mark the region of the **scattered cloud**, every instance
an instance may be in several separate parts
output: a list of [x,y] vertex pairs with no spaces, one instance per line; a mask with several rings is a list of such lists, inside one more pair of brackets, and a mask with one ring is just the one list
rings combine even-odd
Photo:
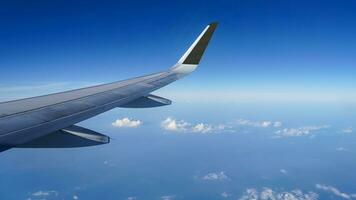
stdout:
[[226,198],[230,197],[232,195],[226,192],[222,192],[221,195],[221,197]]
[[283,126],[282,122],[278,121],[271,121],[267,120],[259,121],[253,121],[245,119],[237,119],[237,125],[249,126],[263,128],[273,127],[278,128]]
[[112,126],[120,128],[123,127],[129,127],[131,128],[140,126],[143,123],[139,120],[129,119],[130,118],[124,117],[126,118],[118,119],[112,123]]
[[79,186],[75,186],[74,189],[76,191],[83,191],[87,190],[87,186],[86,185],[83,185]]
[[272,127],[276,128],[275,134],[279,137],[293,137],[298,136],[309,135],[318,131],[322,129],[325,129],[331,127],[328,125],[312,126],[308,126],[297,128],[281,128],[283,127],[283,123],[279,121],[253,121],[245,119],[238,119],[237,121],[237,125],[242,125],[255,127],[266,128]]
[[279,130],[278,130],[275,132],[278,137],[292,137],[301,136],[310,135],[322,129],[325,129],[331,127],[328,125],[322,125],[320,126],[308,126],[297,128],[286,128]]
[[178,121],[172,118],[168,117],[168,118],[161,122],[161,126],[166,130],[172,131],[176,131],[180,132],[182,131],[186,131],[190,125],[190,124],[182,120]]
[[203,176],[202,179],[202,180],[209,181],[216,181],[229,180],[229,178],[225,173],[224,171],[219,171],[221,172],[215,172],[209,173]]
[[343,129],[342,132],[345,133],[352,133],[353,132],[353,128],[351,127],[350,127]]
[[[30,197],[27,198],[27,200],[41,200],[58,199],[62,199],[61,195],[59,195],[59,192],[55,190],[40,190],[31,194]],[[69,197],[65,199],[79,200],[79,196],[75,194],[74,194],[70,197]],[[77,187],[73,189],[76,190],[77,190]]]
[[228,122],[222,123],[218,125],[214,125],[205,123],[196,123],[196,124],[188,122],[184,120],[177,120],[173,118],[169,117],[161,122],[161,127],[167,131],[178,132],[203,133],[207,133],[236,132],[238,127],[243,126],[262,128],[273,128],[274,132],[274,137],[280,138],[285,137],[291,137],[304,136],[308,135],[311,137],[316,136],[313,134],[320,132],[321,130],[326,129],[330,127],[329,125],[325,125],[305,126],[297,128],[283,128],[283,123],[280,121],[270,121],[266,120],[258,121],[253,121],[246,119],[238,119],[233,122]]
[[269,121],[252,121],[245,119],[237,119],[237,124],[239,125],[243,125],[257,127],[265,128],[269,127],[274,124],[273,122]]
[[339,147],[335,149],[338,151],[347,151],[347,149],[343,147]]
[[281,192],[275,191],[269,188],[265,187],[260,191],[254,188],[247,189],[244,193],[239,199],[240,200],[317,200],[319,195],[314,192],[303,193],[301,190],[297,189],[290,191],[283,191]]
[[106,160],[102,162],[104,163],[103,164],[109,167],[114,167],[117,165],[107,160]]
[[175,195],[164,195],[166,196],[161,196],[161,198],[159,199],[164,200],[171,200],[175,199]]
[[199,123],[192,127],[192,132],[196,132],[207,133],[212,131],[213,129],[213,127],[211,125],[202,123]]
[[58,197],[59,194],[58,191],[52,190],[40,190],[38,191],[37,191],[31,194],[30,198],[27,199],[31,200],[34,200],[41,199],[41,200],[50,198],[54,197]]
[[287,175],[288,173],[289,172],[285,169],[280,169],[280,172],[283,174]]
[[321,184],[316,184],[316,188],[333,194],[334,195],[344,199],[349,199],[356,198],[356,194],[349,194],[342,192],[338,189],[332,186],[325,185]]
[[125,200],[137,200],[137,197],[135,197],[131,196],[133,197],[129,197]]
[[275,122],[274,122],[273,126],[277,128],[282,127],[282,122],[278,121],[277,121]]
[[181,120],[177,120],[173,118],[169,117],[167,118],[161,122],[161,127],[166,130],[176,132],[182,132],[201,133],[211,133],[219,131],[227,130],[231,126],[223,125],[218,125],[216,126],[204,123],[199,123],[195,124]]

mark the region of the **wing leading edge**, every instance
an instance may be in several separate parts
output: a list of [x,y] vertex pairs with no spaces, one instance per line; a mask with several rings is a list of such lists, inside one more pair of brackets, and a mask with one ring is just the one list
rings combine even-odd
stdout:
[[[210,23],[203,31],[177,63],[169,70],[149,75],[102,85],[48,95],[6,102],[0,103],[0,152],[13,147],[44,147],[49,148],[54,147],[58,148],[63,147],[77,147],[104,144],[109,142],[109,137],[84,128],[74,126],[72,125],[117,107],[133,107],[138,108],[153,107],[172,104],[170,100],[160,97],[152,95],[150,93],[183,77],[190,73],[196,69],[218,24],[216,23]],[[93,135],[102,137],[105,141],[99,141],[93,140]],[[82,134],[74,134],[68,130],[73,129],[73,127]],[[78,141],[77,146],[73,141]],[[69,142],[70,138],[76,138]]]

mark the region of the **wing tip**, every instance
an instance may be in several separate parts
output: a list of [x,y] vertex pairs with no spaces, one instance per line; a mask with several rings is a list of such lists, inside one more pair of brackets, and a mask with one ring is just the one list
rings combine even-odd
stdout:
[[198,65],[208,45],[210,40],[212,37],[214,32],[218,25],[218,22],[210,22],[203,31],[181,58],[178,63],[183,64],[189,64]]
[[212,26],[215,28],[218,26],[219,22],[217,21],[213,21],[215,22],[212,22],[207,25]]

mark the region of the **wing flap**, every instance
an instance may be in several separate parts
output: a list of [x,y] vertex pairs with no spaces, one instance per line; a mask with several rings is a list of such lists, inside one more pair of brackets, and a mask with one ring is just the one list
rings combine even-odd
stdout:
[[78,147],[93,146],[97,145],[106,144],[110,142],[110,137],[82,127],[73,125],[69,127],[52,133],[47,135],[15,147],[20,148],[69,148]]
[[161,97],[153,95],[149,94],[151,95],[141,97],[126,104],[120,106],[120,107],[127,108],[147,108],[163,106],[169,105],[173,102],[171,100]]

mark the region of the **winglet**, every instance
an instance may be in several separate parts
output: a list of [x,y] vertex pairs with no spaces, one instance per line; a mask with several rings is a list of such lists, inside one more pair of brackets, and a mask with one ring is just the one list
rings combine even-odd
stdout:
[[185,53],[180,59],[177,64],[179,64],[198,65],[204,53],[205,49],[206,49],[211,38],[218,24],[217,22],[213,22],[208,25]]

